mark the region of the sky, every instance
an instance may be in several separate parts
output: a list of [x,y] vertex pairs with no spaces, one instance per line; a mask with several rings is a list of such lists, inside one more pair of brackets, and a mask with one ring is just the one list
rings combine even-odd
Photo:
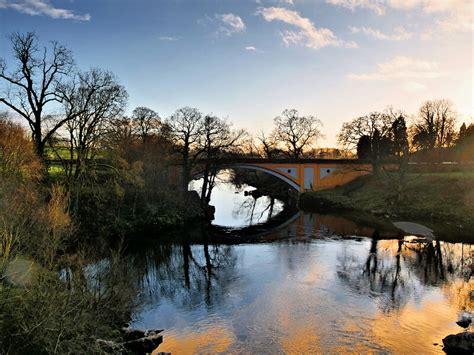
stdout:
[[129,93],[128,114],[137,106],[148,106],[165,118],[182,106],[197,107],[203,112],[230,118],[236,128],[245,128],[254,134],[272,129],[274,117],[287,108],[297,108],[302,114],[313,115],[322,120],[325,137],[319,142],[319,146],[336,146],[336,136],[344,122],[371,112],[385,110],[389,105],[414,115],[422,102],[431,99],[446,98],[451,100],[459,113],[459,120],[470,122],[474,114],[473,74],[474,40],[474,1],[470,0],[0,0],[0,58],[4,57],[11,68],[8,35],[14,32],[34,31],[42,43],[55,39],[71,49],[78,67],[83,70],[96,67],[112,70]]

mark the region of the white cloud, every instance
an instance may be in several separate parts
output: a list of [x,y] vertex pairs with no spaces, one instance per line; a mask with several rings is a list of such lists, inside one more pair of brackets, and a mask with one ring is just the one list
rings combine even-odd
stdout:
[[439,71],[439,66],[437,62],[419,60],[403,56],[397,56],[384,63],[377,64],[377,68],[374,72],[362,74],[349,74],[348,78],[355,80],[403,80],[407,81],[419,79],[431,79],[438,78],[446,74]]
[[268,22],[275,21],[281,21],[297,28],[297,31],[291,30],[285,30],[282,34],[282,41],[288,46],[292,44],[300,44],[313,49],[319,49],[328,46],[354,48],[358,45],[354,42],[347,42],[337,38],[332,31],[326,28],[316,28],[312,22],[307,18],[302,17],[298,12],[283,8],[273,7],[268,8],[261,8],[256,12],[259,14]]
[[270,3],[274,3],[290,5],[294,6],[294,0],[256,0],[254,1],[258,4],[262,4],[263,2]]
[[441,71],[437,62],[427,61],[415,59],[403,56],[397,56],[386,62],[378,64],[376,70],[370,73],[358,74],[349,74],[348,78],[353,80],[368,81],[384,81],[392,83],[402,89],[409,92],[417,92],[427,89],[426,85],[419,81],[423,81],[439,78],[447,74]]
[[50,17],[54,19],[67,19],[81,21],[90,21],[91,17],[89,14],[81,15],[77,15],[72,11],[67,9],[57,8],[52,5],[49,1],[45,0],[0,0],[0,8],[12,9],[25,14],[33,16],[37,16],[42,15]]
[[[326,0],[326,3],[342,7],[349,9],[353,11],[359,8],[363,8],[368,9],[373,11],[379,15],[383,15],[385,12],[385,7],[384,5],[385,1],[381,0]],[[404,0],[409,1],[411,0]]]
[[161,41],[169,41],[167,42],[177,41],[181,38],[180,37],[172,36],[160,36],[159,39]]
[[425,7],[425,11],[445,13],[445,17],[438,18],[437,22],[439,30],[446,32],[474,32],[474,4],[469,0],[445,0],[444,3],[437,4],[434,2]]
[[219,28],[219,32],[229,36],[236,33],[243,32],[245,31],[246,27],[242,19],[238,16],[231,13],[227,14],[217,14],[214,16],[222,22],[222,26]]
[[244,50],[251,51],[257,51],[257,48],[253,46],[248,46],[244,48],[246,49]]
[[395,28],[393,34],[388,34],[384,33],[379,30],[368,27],[354,27],[350,26],[349,28],[352,33],[361,33],[374,38],[381,40],[400,41],[410,39],[413,35],[413,33],[406,31],[403,27],[399,27]]
[[[419,6],[425,1],[423,0],[388,0],[384,3],[392,8],[400,10],[410,10]],[[446,0],[442,0],[440,1],[444,1]]]
[[403,10],[410,10],[419,7],[428,16],[434,16],[438,32],[469,32],[474,31],[474,5],[472,0],[414,0],[410,1],[398,0],[389,0],[389,4],[391,7]]
[[393,9],[401,11],[412,11],[418,9],[427,16],[431,16],[436,26],[431,32],[445,33],[448,32],[469,32],[474,31],[474,13],[472,0],[326,0],[326,3],[337,6],[343,7],[353,11],[359,8],[373,10],[377,15],[382,15],[386,13],[387,9]]

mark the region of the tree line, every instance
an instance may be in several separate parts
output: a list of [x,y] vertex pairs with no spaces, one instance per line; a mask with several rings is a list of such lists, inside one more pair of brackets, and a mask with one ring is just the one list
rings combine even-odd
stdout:
[[[148,107],[136,107],[128,118],[125,113],[129,93],[112,72],[98,67],[83,71],[77,68],[71,50],[55,41],[42,48],[35,33],[13,33],[10,37],[14,67],[8,68],[5,60],[0,59],[0,103],[11,112],[24,119],[29,129],[36,153],[44,161],[51,159],[59,160],[68,187],[87,184],[89,180],[99,179],[98,167],[120,171],[119,160],[149,175],[134,178],[165,184],[166,177],[153,168],[153,164],[160,166],[172,160],[180,160],[181,168],[178,179],[183,196],[187,195],[188,184],[196,170],[196,163],[221,157],[234,156],[299,159],[325,157],[327,150],[314,148],[322,136],[322,122],[313,115],[303,115],[295,109],[287,109],[274,119],[274,129],[268,133],[263,132],[253,137],[247,131],[233,129],[232,124],[227,118],[219,117],[211,113],[205,114],[196,108],[182,107],[165,119]],[[431,100],[422,104],[417,115],[411,118],[412,124],[408,124],[409,116],[402,111],[390,108],[382,112],[373,112],[344,123],[337,138],[342,150],[331,150],[336,157],[355,157],[371,161],[375,166],[382,160],[421,156],[433,160],[437,152],[455,147],[458,159],[469,159],[473,151],[473,122],[468,127],[465,123],[457,133],[457,113],[449,100]],[[207,163],[200,167],[204,181],[201,193],[201,203],[205,204],[215,183],[216,168]],[[152,157],[156,153],[161,159]],[[3,112],[4,118],[10,114]]]
[[409,116],[402,111],[389,108],[383,112],[373,112],[367,115],[356,118],[349,122],[344,123],[338,138],[339,143],[348,149],[356,150],[358,158],[365,159],[378,160],[382,158],[405,155],[411,155],[415,157],[422,154],[425,159],[433,161],[440,160],[440,151],[456,152],[458,154],[445,155],[454,160],[469,160],[473,149],[473,139],[472,132],[474,128],[474,122],[467,127],[465,123],[457,131],[457,122],[458,116],[452,103],[445,99],[427,101],[422,104],[417,114],[411,118],[412,125],[408,127]]

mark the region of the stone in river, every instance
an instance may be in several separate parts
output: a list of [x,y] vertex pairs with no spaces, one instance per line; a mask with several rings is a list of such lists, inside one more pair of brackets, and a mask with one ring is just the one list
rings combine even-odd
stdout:
[[449,335],[443,339],[444,348],[443,349],[446,353],[451,354],[474,354],[474,332],[463,332],[457,334]]
[[472,316],[469,314],[463,314],[460,319],[456,322],[456,324],[463,328],[468,328],[469,326],[472,322]]

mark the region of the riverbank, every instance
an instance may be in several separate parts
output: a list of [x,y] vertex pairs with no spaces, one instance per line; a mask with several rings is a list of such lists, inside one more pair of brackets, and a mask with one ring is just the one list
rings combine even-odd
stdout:
[[452,235],[453,231],[467,241],[474,242],[472,234],[474,230],[474,172],[445,172],[441,173],[411,173],[407,175],[403,193],[403,199],[399,204],[396,200],[395,174],[382,174],[378,176],[368,176],[362,177],[348,184],[333,189],[314,192],[306,192],[300,195],[299,205],[303,210],[318,211],[355,211],[386,218],[396,222],[401,220],[422,223],[433,229],[439,235]]

